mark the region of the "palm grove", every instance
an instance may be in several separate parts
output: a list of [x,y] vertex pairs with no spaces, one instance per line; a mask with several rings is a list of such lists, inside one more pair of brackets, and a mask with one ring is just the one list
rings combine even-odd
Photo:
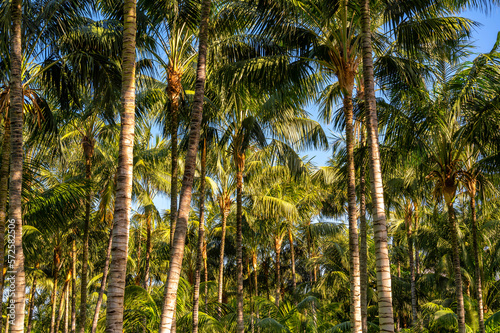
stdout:
[[[495,1],[241,0],[159,1],[137,0],[10,0],[0,4],[0,115],[1,161],[0,176],[1,270],[0,289],[3,293],[1,330],[7,332],[357,332],[498,332],[500,328],[499,156],[500,132],[500,38],[488,53],[474,55],[470,38],[477,23],[461,17],[460,12],[471,7],[487,12],[499,4]],[[326,166],[316,166],[306,154],[314,149],[328,150],[331,157]],[[330,138],[306,110],[313,107],[335,134]],[[160,197],[169,198],[170,207],[156,206]]]

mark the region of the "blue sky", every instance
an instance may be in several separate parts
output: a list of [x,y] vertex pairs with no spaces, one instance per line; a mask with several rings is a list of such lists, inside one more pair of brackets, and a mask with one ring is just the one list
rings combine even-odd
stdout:
[[[460,16],[471,19],[479,23],[479,26],[474,29],[471,42],[474,44],[475,48],[473,52],[477,54],[489,52],[493,46],[497,38],[497,35],[500,30],[500,8],[496,7],[486,14],[480,11],[472,10],[464,11]],[[322,166],[326,165],[327,161],[331,154],[331,150],[327,151],[310,150],[302,153],[312,159],[313,163],[318,166]],[[159,195],[154,201],[157,207],[161,213],[170,208],[170,199]],[[317,119],[318,114],[316,106],[311,106],[306,109],[311,113],[313,119]],[[332,136],[331,126],[321,123],[327,135]],[[471,58],[472,60],[475,56],[473,54]],[[137,205],[133,205],[134,210]]]

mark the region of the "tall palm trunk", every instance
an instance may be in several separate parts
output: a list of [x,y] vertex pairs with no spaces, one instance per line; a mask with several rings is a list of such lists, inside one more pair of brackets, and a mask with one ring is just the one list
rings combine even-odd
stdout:
[[[367,333],[368,329],[367,318],[368,314],[367,309],[367,296],[368,286],[367,263],[367,258],[368,254],[367,249],[367,232],[366,209],[366,189],[365,166],[361,164],[360,169],[360,206],[359,210],[360,218],[359,231],[360,235],[359,239],[360,257],[360,275],[361,297],[361,306],[362,328],[363,333]],[[364,131],[361,131],[361,143],[364,148],[365,142]]]
[[87,192],[86,203],[84,227],[83,244],[82,274],[81,277],[81,291],[80,314],[80,333],[85,333],[86,320],[87,316],[86,310],[87,306],[87,286],[89,242],[90,215],[92,198],[90,181],[92,176],[92,159],[94,152],[94,146],[91,138],[84,136],[82,143],[86,165]]
[[351,75],[352,80],[346,90],[343,102],[346,125],[347,171],[348,169],[348,208],[349,230],[349,242],[350,292],[350,309],[351,333],[362,333],[361,310],[361,298],[360,275],[359,246],[357,226],[357,213],[355,181],[354,148],[353,115],[352,90],[354,79],[354,73],[346,73]]
[[206,63],[208,32],[208,21],[210,10],[211,0],[203,0],[201,8],[201,19],[199,37],[199,49],[197,69],[197,75],[190,130],[188,146],[185,165],[185,170],[182,184],[179,210],[173,245],[171,251],[171,258],[169,272],[166,284],[159,333],[170,333],[174,316],[178,285],[181,271],[184,252],[185,238],[187,230],[187,222],[189,214],[192,191],[193,181],[196,163],[196,158],[199,142],[203,110],[203,106],[206,72]]
[[242,201],[243,179],[243,172],[245,164],[245,154],[236,150],[236,167],[237,189],[237,198],[236,202],[237,206],[236,227],[236,250],[237,272],[237,333],[244,333],[243,301],[243,263],[242,258],[243,254],[242,247]]
[[365,103],[367,107],[368,131],[368,141],[370,145],[370,178],[372,191],[373,213],[373,223],[376,259],[377,283],[379,318],[380,333],[390,332],[394,332],[394,322],[392,302],[392,292],[390,268],[387,239],[387,229],[384,203],[382,175],[381,170],[378,137],[378,121],[374,85],[374,80],[370,23],[370,0],[363,0],[361,4],[362,24],[363,68],[365,92]]
[[476,190],[475,181],[469,188],[470,201],[472,220],[472,235],[475,266],[476,283],[478,302],[479,333],[485,333],[484,314],[484,309],[482,293],[482,273],[480,263],[478,242],[477,235],[478,229],[476,211],[476,203],[475,198]]
[[111,229],[106,253],[106,257],[104,265],[102,281],[94,313],[94,316],[92,324],[91,333],[95,333],[97,329],[97,326],[99,318],[99,314],[103,299],[104,292],[106,288],[106,284],[109,268],[109,264],[111,255],[112,243],[112,229]]
[[[218,290],[217,299],[219,304],[223,303],[222,302],[223,290],[223,283],[224,261],[225,239],[227,219],[229,212],[228,207],[220,205],[220,206],[223,211],[222,221],[221,240],[219,259],[218,283]],[[225,198],[220,199],[225,203]]]
[[122,70],[122,83],[121,98],[122,104],[121,115],[121,128],[119,146],[119,152],[114,213],[112,245],[112,258],[110,268],[110,276],[108,285],[107,302],[106,333],[123,333],[123,318],[125,283],[128,250],[129,228],[131,204],[133,161],[134,130],[135,122],[135,62],[136,40],[136,0],[124,0],[124,16]]
[[407,229],[408,251],[409,258],[410,274],[411,303],[412,313],[412,326],[416,326],[417,316],[417,304],[416,293],[415,276],[414,253],[413,247],[412,224],[413,224],[412,217],[412,209],[409,203],[406,208],[405,220]]
[[167,69],[168,75],[168,84],[167,93],[171,102],[171,121],[170,125],[171,145],[171,193],[170,197],[171,201],[170,210],[170,244],[172,247],[176,227],[178,204],[178,185],[177,181],[178,177],[178,119],[179,106],[180,102],[181,82],[181,78],[182,74],[174,69],[170,65]]
[[145,290],[147,290],[148,286],[148,282],[150,278],[150,267],[151,245],[151,231],[152,227],[151,222],[151,213],[149,212],[147,213],[146,222],[146,243],[145,264],[145,270],[144,274],[143,285],[142,285]]
[[[254,287],[255,298],[259,297],[258,296],[258,284],[257,265],[257,254],[258,253],[254,252],[252,254],[252,264],[254,272],[254,281],[255,289]],[[256,306],[256,317],[259,318],[259,308],[260,307]]]
[[206,164],[206,156],[207,152],[206,145],[206,138],[203,139],[203,144],[201,160],[200,187],[200,208],[199,206],[200,211],[199,222],[197,258],[195,276],[194,288],[193,305],[193,333],[197,333],[198,331],[199,303],[201,272],[203,262],[204,238],[204,212],[205,208],[204,204],[205,198],[205,186]]
[[71,268],[72,276],[72,292],[71,309],[72,307],[71,314],[71,333],[75,333],[76,331],[76,292],[77,294],[76,287],[76,264],[77,258],[76,241],[73,237],[72,244],[72,249],[71,253],[72,259],[72,270]]
[[34,275],[30,293],[28,316],[27,333],[31,333],[33,321],[34,304],[34,300],[36,293],[37,279],[36,275]]
[[54,250],[53,257],[54,271],[53,269],[54,274],[53,287],[51,298],[51,316],[50,333],[54,333],[55,331],[56,312],[57,304],[57,289],[58,279],[60,264],[60,260],[59,249],[56,247]]
[[69,325],[69,288],[67,288],[65,296],[65,311],[64,324],[64,328],[63,332],[66,333],[68,333]]
[[59,332],[60,325],[62,321],[64,312],[65,297],[67,289],[69,284],[69,280],[67,280],[64,285],[62,290],[60,300],[58,314],[55,331],[57,333]]
[[[10,155],[11,153],[10,121],[9,117],[5,117],[4,124],[4,132],[2,150],[2,157],[0,169],[0,258],[4,258],[5,232],[5,228],[7,200],[9,173]],[[3,295],[4,284],[3,273],[0,276],[0,295]],[[4,260],[0,260],[0,272],[3,272],[4,264]],[[3,328],[3,319],[0,315],[0,333]],[[0,302],[0,313],[2,313],[3,302]]]
[[293,237],[292,232],[290,228],[288,228],[288,235],[290,247],[291,256],[291,260],[292,280],[292,291],[295,292],[296,286],[296,278],[295,273],[296,275],[295,262],[295,253]]
[[205,302],[204,306],[205,308],[205,313],[208,313],[208,266],[207,247],[207,243],[206,238],[205,236],[203,247],[203,254],[204,274],[204,279],[205,285],[204,290]]
[[453,201],[447,201],[450,233],[452,245],[453,262],[455,283],[457,302],[458,330],[459,333],[466,333],[465,317],[464,300],[463,296],[462,283],[460,262],[460,258],[458,240],[458,236],[455,211],[453,205]]
[[24,257],[22,243],[22,198],[23,152],[23,98],[22,75],[22,37],[21,33],[22,17],[22,0],[12,0],[11,5],[11,21],[12,19],[10,58],[11,59],[10,104],[11,139],[10,186],[9,204],[10,214],[10,220],[14,225],[14,238],[15,258],[13,267],[9,269],[15,272],[13,278],[15,285],[13,300],[14,304],[15,318],[9,317],[13,322],[10,328],[11,332],[24,332],[25,304],[25,282]]
[[279,236],[274,240],[275,244],[275,266],[276,282],[276,286],[275,303],[276,307],[279,307],[280,302],[281,290],[281,265],[280,267],[281,253],[282,241],[281,236]]

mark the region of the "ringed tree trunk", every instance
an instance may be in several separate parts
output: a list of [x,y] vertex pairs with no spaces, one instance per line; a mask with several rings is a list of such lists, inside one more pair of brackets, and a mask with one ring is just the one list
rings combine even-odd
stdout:
[[237,272],[237,333],[244,333],[243,301],[243,263],[242,259],[243,255],[242,244],[242,201],[243,179],[243,172],[245,165],[245,154],[237,150],[235,152],[236,173],[237,183],[237,197],[236,236],[236,250]]
[[219,304],[223,303],[222,302],[223,290],[223,281],[224,261],[225,241],[227,218],[229,213],[230,203],[230,199],[221,197],[219,200],[219,204],[220,208],[223,213],[222,220],[221,241],[219,259],[218,285],[218,290],[217,299]]
[[457,228],[455,211],[453,205],[453,201],[446,198],[446,202],[448,210],[448,216],[449,222],[450,234],[452,245],[453,262],[455,283],[457,302],[458,330],[459,333],[466,333],[465,314],[463,292],[462,287],[462,283],[460,261],[460,255],[459,250]]
[[[2,150],[2,157],[0,169],[0,240],[0,258],[4,258],[5,254],[4,252],[5,244],[5,227],[6,215],[7,199],[9,175],[9,169],[11,149],[10,124],[9,116],[6,116],[4,120],[4,132]],[[0,272],[3,272],[0,276],[0,295],[3,295],[4,283],[3,274],[4,264],[4,260],[0,260]],[[0,332],[3,327],[3,319],[0,315]],[[2,313],[3,302],[0,302],[0,313]]]
[[87,181],[87,190],[86,205],[84,226],[83,245],[82,273],[81,278],[81,292],[80,315],[80,333],[85,333],[85,327],[87,315],[86,316],[87,300],[87,278],[88,264],[89,242],[90,216],[92,196],[90,183],[92,175],[92,159],[94,152],[94,143],[91,137],[85,136],[82,141],[82,145],[86,162],[86,173],[85,177]]
[[484,316],[484,310],[482,290],[482,273],[480,263],[481,263],[479,255],[478,238],[477,236],[478,232],[475,195],[476,195],[476,184],[475,180],[471,181],[468,187],[469,189],[472,223],[472,235],[474,254],[476,283],[478,302],[479,331],[481,333],[485,333]]
[[111,255],[112,245],[112,230],[111,228],[107,248],[106,257],[104,265],[103,274],[101,285],[96,306],[94,313],[94,316],[92,324],[91,333],[95,333],[97,329],[97,326],[99,318],[99,314],[103,299],[104,292],[106,288],[106,284],[109,268],[109,264]]
[[356,200],[355,177],[354,150],[353,112],[352,92],[354,81],[354,72],[350,71],[346,71],[346,75],[347,79],[343,102],[346,125],[346,139],[347,159],[348,181],[348,208],[349,230],[349,241],[350,293],[350,310],[351,332],[358,333],[362,333],[361,310],[360,264],[359,253],[359,249],[357,223],[357,207]]
[[[360,210],[359,208],[360,220],[359,231],[360,235],[359,239],[360,257],[360,274],[361,296],[361,307],[362,329],[363,333],[367,333],[368,329],[367,318],[368,314],[367,309],[367,296],[368,286],[367,263],[367,258],[368,254],[367,249],[367,232],[366,209],[366,191],[365,166],[361,164],[360,169]],[[365,142],[364,132],[362,129],[361,134],[361,143],[364,148]]]
[[387,239],[387,228],[383,192],[383,187],[378,138],[378,120],[376,106],[371,38],[371,25],[369,0],[362,0],[361,5],[362,24],[363,70],[365,93],[365,105],[367,106],[368,132],[368,139],[370,147],[370,178],[372,191],[373,213],[372,212],[375,245],[379,320],[380,333],[394,332],[394,320],[392,302],[392,292],[390,266]]
[[201,19],[199,37],[199,47],[195,93],[192,113],[188,146],[180,199],[180,205],[177,222],[171,254],[171,258],[168,276],[165,291],[159,333],[170,333],[172,328],[174,313],[176,309],[176,302],[178,286],[182,265],[189,213],[196,162],[196,158],[199,142],[203,111],[204,87],[206,75],[206,63],[208,32],[208,21],[210,10],[211,0],[203,0],[201,8]]
[[204,240],[204,214],[205,186],[206,164],[206,156],[207,152],[206,145],[206,138],[203,139],[203,144],[201,160],[200,187],[200,204],[199,209],[200,209],[197,251],[197,257],[195,275],[194,289],[193,302],[193,328],[192,333],[198,333],[199,315],[199,299],[200,291],[201,271],[203,262]]
[[282,239],[281,235],[274,239],[275,250],[276,258],[275,256],[276,282],[276,283],[275,305],[279,308],[281,292],[281,284],[280,259],[281,255]]
[[112,247],[112,256],[107,298],[106,333],[123,333],[123,316],[125,285],[129,232],[129,218],[131,207],[134,133],[135,119],[135,62],[136,40],[136,0],[124,0],[124,19],[122,60],[122,83],[121,98],[122,104],[121,115],[121,128],[119,146],[119,152],[113,226]]
[[14,234],[8,233],[14,237],[15,260],[9,270],[16,272],[10,278],[15,284],[13,300],[15,317],[9,317],[13,322],[10,328],[11,332],[24,332],[25,304],[25,281],[24,258],[22,243],[22,195],[23,155],[23,98],[22,75],[22,37],[21,33],[22,17],[22,0],[12,0],[11,7],[11,19],[12,23],[10,56],[11,62],[10,93],[10,111],[11,139],[10,186],[9,188],[10,192],[9,199],[10,219],[9,224],[13,224]]

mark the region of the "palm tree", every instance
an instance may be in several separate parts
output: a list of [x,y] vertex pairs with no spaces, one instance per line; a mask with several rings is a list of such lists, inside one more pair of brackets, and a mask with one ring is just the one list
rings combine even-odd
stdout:
[[199,47],[196,78],[196,83],[187,153],[185,165],[185,170],[182,184],[178,217],[174,239],[172,246],[170,267],[166,284],[159,333],[168,333],[171,331],[172,323],[176,306],[177,290],[181,271],[188,217],[190,209],[191,195],[196,163],[196,158],[199,142],[202,118],[203,114],[203,106],[206,72],[206,64],[208,33],[208,20],[210,12],[211,0],[203,0],[201,8],[201,19],[199,33]]
[[122,107],[120,111],[121,125],[116,192],[115,207],[113,222],[112,257],[107,298],[106,331],[110,333],[121,333],[123,329],[123,313],[128,244],[129,216],[131,205],[133,160],[134,131],[135,121],[135,71],[136,29],[136,0],[125,0],[123,7],[124,19],[123,40],[122,81]]

